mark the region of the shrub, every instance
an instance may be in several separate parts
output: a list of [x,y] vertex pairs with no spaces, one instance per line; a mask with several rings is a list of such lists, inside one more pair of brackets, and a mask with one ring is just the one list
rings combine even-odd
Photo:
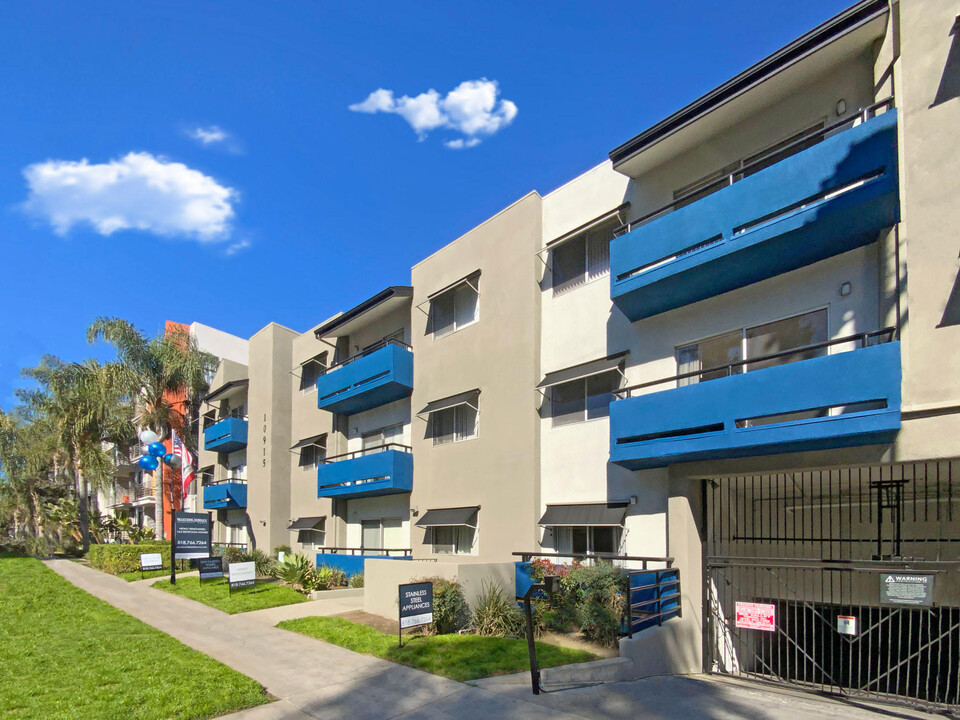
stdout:
[[348,583],[348,578],[345,571],[341,569],[329,566],[323,566],[331,571],[331,577],[330,588],[334,588],[347,587]]
[[434,621],[428,628],[427,632],[431,634],[445,634],[455,632],[466,626],[470,618],[469,607],[465,599],[462,587],[457,581],[438,577],[428,577],[411,580],[411,582],[431,582],[433,590],[434,609],[433,613]]
[[272,577],[273,571],[277,564],[276,559],[265,552],[255,548],[252,551],[246,554],[243,561],[253,561],[255,564],[255,570],[257,575],[263,577]]
[[219,546],[214,548],[213,555],[222,557],[224,566],[233,563],[241,562],[245,561],[245,554],[241,548],[232,546]]
[[288,545],[279,545],[273,548],[273,557],[277,558],[280,552],[282,552],[286,555],[292,554],[292,548]]
[[164,566],[169,567],[170,561],[170,543],[145,543],[138,545],[104,544],[100,545],[91,545],[87,557],[91,565],[100,570],[113,574],[138,571],[140,567],[140,553],[161,553]]
[[356,573],[349,578],[349,587],[354,588],[364,588],[364,573]]
[[273,576],[292,586],[300,592],[308,592],[312,589],[317,589],[319,575],[316,571],[311,560],[306,555],[298,553],[286,556],[283,562],[278,562],[273,571]]
[[606,562],[599,562],[593,566],[573,566],[566,576],[561,577],[562,593],[558,607],[568,614],[572,609],[586,639],[606,645],[615,645],[618,639],[626,600],[627,578],[622,570]]
[[480,636],[500,637],[520,635],[524,633],[524,619],[522,611],[518,608],[515,600],[508,597],[501,586],[497,583],[484,581],[482,591],[478,597],[474,608],[472,626]]

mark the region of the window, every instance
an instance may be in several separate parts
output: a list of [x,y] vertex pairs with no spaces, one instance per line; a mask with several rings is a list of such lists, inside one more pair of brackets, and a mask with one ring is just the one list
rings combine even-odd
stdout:
[[322,530],[312,529],[298,530],[298,542],[301,544],[304,551],[315,551],[324,546],[325,538],[325,532]]
[[379,518],[361,521],[361,549],[366,550],[402,549],[403,538],[402,523],[401,518]]
[[237,418],[241,419],[246,418],[245,405],[244,403],[240,403],[235,407],[230,407],[228,413],[228,417]]
[[727,370],[725,365],[827,341],[827,309],[821,309],[769,323],[731,332],[677,348],[676,352],[678,375],[710,368],[719,369],[679,380],[678,384],[682,386],[744,372],[821,356],[827,354],[827,348],[821,348],[800,352],[744,365],[737,365]]
[[463,441],[476,437],[478,433],[478,408],[470,404],[465,403],[434,412],[430,414],[430,430],[434,445],[440,445]]
[[468,526],[449,526],[445,527],[430,527],[431,535],[432,552],[436,554],[470,554],[473,546],[475,529]]
[[552,251],[552,284],[554,296],[609,273],[609,244],[615,229],[620,225],[619,217],[563,242]]
[[204,430],[217,422],[215,409],[204,414],[202,420],[202,427]]
[[368,454],[366,451],[373,453],[382,451],[384,445],[394,443],[401,444],[403,437],[403,424],[397,424],[366,433],[362,435],[362,446],[363,454]]
[[310,359],[301,366],[300,389],[303,393],[308,393],[316,390],[317,381],[327,364],[327,353],[325,352]]
[[606,372],[554,386],[551,389],[551,414],[553,427],[581,422],[586,420],[608,416],[613,391],[619,387],[621,377],[615,372]]
[[299,467],[308,470],[315,469],[320,462],[325,459],[325,447],[313,444],[304,446],[300,450],[299,463]]
[[585,526],[583,527],[559,527],[555,529],[557,541],[556,546],[560,554],[580,555],[589,554],[615,554],[619,552],[622,531],[621,527],[599,526]]
[[431,300],[429,313],[430,327],[435,339],[449,334],[477,321],[478,317],[479,283],[479,273],[475,273],[448,290],[445,291]]

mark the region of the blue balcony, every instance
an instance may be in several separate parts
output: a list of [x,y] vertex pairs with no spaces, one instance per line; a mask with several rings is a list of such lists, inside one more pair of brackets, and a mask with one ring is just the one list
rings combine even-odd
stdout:
[[891,110],[845,130],[692,203],[642,224],[610,242],[611,298],[630,320],[635,321],[739,288],[802,267],[876,241],[879,231],[899,221],[897,162],[897,111]]
[[666,466],[676,462],[739,457],[885,443],[892,441],[900,427],[900,404],[901,370],[899,341],[887,343],[762,369],[615,401],[610,404],[610,462],[633,470]]
[[242,418],[234,417],[228,417],[204,429],[204,450],[229,453],[242,449],[247,446],[248,428],[248,421]]
[[413,355],[406,345],[392,341],[376,349],[365,352],[329,369],[317,380],[318,396],[318,408],[336,413],[352,414],[383,405],[410,396],[413,384]]
[[413,457],[408,447],[392,444],[379,451],[375,450],[360,451],[367,454],[354,453],[330,458],[318,468],[318,497],[345,498],[372,497],[411,492],[413,477]]
[[203,509],[239,509],[247,507],[247,486],[245,482],[235,481],[227,481],[203,486]]

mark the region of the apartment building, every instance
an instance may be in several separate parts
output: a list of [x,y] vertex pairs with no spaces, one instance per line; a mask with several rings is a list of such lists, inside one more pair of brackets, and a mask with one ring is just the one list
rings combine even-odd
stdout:
[[[245,466],[246,510],[222,521],[246,524],[245,542],[285,543],[356,572],[366,559],[388,557],[453,575],[512,564],[516,552],[560,557],[616,555],[625,566],[672,567],[680,579],[667,594],[680,597],[661,626],[622,643],[635,675],[706,670],[855,694],[943,705],[960,705],[960,575],[960,432],[960,376],[953,370],[960,346],[960,266],[952,229],[960,174],[956,133],[960,111],[957,8],[944,0],[904,3],[863,0],[610,152],[609,159],[548,194],[530,193],[411,268],[410,286],[393,286],[299,335],[275,325],[262,360],[243,366],[223,362],[210,392],[218,423],[249,414],[250,442],[207,461],[215,480]],[[890,577],[929,577],[930,594],[899,604],[880,581]],[[255,408],[251,394],[258,384],[275,384],[265,408]],[[762,614],[752,626],[740,614]]]

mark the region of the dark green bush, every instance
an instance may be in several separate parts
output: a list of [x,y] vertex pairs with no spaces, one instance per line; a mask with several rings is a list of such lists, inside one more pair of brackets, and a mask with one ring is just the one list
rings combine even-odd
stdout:
[[462,586],[455,580],[437,577],[414,579],[410,582],[431,582],[433,587],[434,614],[434,621],[429,627],[428,632],[434,634],[444,634],[456,632],[468,624],[470,617],[469,607],[464,596]]
[[524,617],[514,598],[509,598],[501,586],[497,583],[484,581],[482,590],[477,599],[474,607],[472,625],[478,635],[495,637],[518,636],[524,633]]
[[219,546],[213,548],[213,556],[222,556],[224,567],[230,563],[245,562],[245,554],[241,548],[232,546]]
[[606,645],[615,645],[618,639],[626,601],[627,575],[620,569],[607,562],[599,562],[593,566],[573,566],[560,581],[562,592],[558,608],[567,614],[575,612],[576,621],[587,639]]
[[170,566],[170,543],[147,543],[138,545],[116,544],[109,544],[91,545],[87,557],[92,567],[113,574],[138,571],[140,567],[140,554],[145,553],[161,553],[165,568]]

